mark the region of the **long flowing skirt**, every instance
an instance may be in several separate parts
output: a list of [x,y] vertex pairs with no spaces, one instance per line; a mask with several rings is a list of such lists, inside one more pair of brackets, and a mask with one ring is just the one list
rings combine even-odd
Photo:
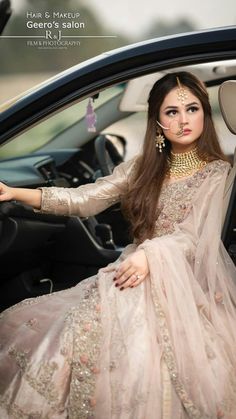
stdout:
[[225,308],[227,301],[222,301],[219,295],[212,303],[208,293],[203,294],[201,286],[195,282],[189,264],[172,257],[172,263],[168,257],[172,247],[168,245],[164,251],[167,263],[157,264],[157,256],[147,251],[150,268],[150,276],[136,288],[129,288],[121,291],[113,285],[114,269],[120,261],[136,249],[135,245],[128,246],[118,261],[112,264],[109,272],[99,271],[97,275],[84,280],[75,287],[48,295],[26,300],[3,312],[1,316],[0,341],[1,345],[0,366],[1,419],[9,418],[108,419],[163,419],[212,418],[236,419],[236,358],[235,354],[236,332],[230,333],[236,314]]

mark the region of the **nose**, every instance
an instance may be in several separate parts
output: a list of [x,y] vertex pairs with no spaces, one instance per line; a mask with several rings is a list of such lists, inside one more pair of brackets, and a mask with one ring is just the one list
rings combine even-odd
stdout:
[[186,110],[183,109],[179,114],[179,123],[184,126],[184,125],[188,124],[188,121],[187,114]]

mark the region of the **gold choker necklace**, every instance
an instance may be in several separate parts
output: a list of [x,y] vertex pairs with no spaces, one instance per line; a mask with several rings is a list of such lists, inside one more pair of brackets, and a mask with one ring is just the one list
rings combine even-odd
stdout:
[[192,150],[184,153],[175,153],[171,152],[171,156],[168,159],[169,168],[168,169],[168,176],[171,177],[178,177],[178,178],[192,175],[193,173],[202,168],[208,163],[199,157],[197,151],[197,147]]

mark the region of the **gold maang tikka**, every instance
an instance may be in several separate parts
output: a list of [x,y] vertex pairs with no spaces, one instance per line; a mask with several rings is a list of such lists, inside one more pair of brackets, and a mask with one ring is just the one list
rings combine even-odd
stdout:
[[176,77],[177,82],[178,86],[177,93],[177,98],[183,105],[185,102],[185,101],[188,97],[187,93],[183,86],[182,86],[180,82],[179,77]]

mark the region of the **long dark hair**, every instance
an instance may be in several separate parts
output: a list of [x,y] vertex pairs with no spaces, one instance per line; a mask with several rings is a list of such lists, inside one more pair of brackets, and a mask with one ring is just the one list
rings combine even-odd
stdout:
[[155,83],[150,92],[148,102],[148,116],[147,125],[142,154],[138,159],[131,187],[122,200],[122,210],[131,223],[131,235],[140,243],[146,239],[153,236],[157,215],[157,205],[162,185],[166,175],[168,167],[167,159],[170,155],[171,143],[165,138],[166,145],[162,153],[159,153],[155,145],[155,140],[157,132],[157,125],[156,121],[159,117],[160,108],[166,96],[172,89],[177,87],[177,76],[181,85],[187,87],[200,101],[202,105],[204,114],[204,124],[203,131],[200,138],[198,139],[197,148],[199,156],[206,161],[210,161],[218,159],[227,160],[220,147],[218,139],[212,118],[212,112],[207,91],[203,83],[191,73],[187,72],[177,72],[175,73],[169,73]]

